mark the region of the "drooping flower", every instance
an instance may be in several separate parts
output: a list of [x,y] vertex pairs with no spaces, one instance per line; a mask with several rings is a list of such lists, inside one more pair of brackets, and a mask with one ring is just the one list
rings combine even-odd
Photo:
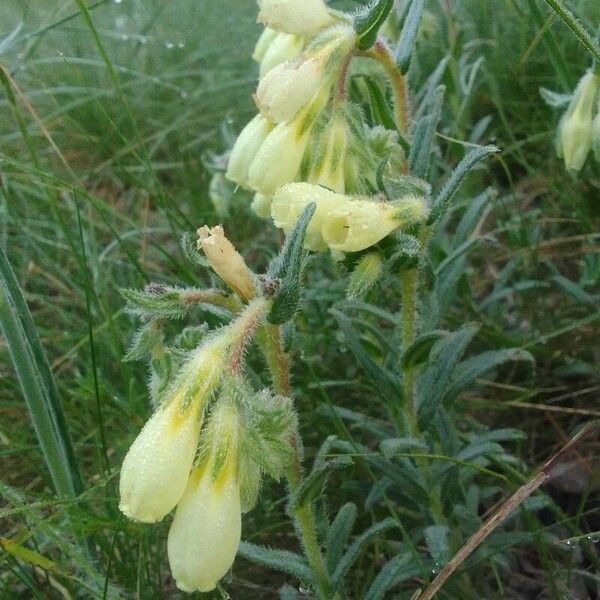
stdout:
[[565,165],[568,170],[574,172],[581,170],[592,146],[592,134],[593,114],[596,98],[600,89],[600,78],[591,69],[583,76],[579,82],[566,112],[563,116],[559,125],[557,144],[557,154],[564,159]]
[[422,220],[427,216],[427,210],[424,200],[417,197],[408,197],[396,202],[384,203],[367,200],[354,200],[337,209],[330,212],[323,221],[322,232],[324,241],[331,249],[346,252],[355,252],[363,250],[379,242],[395,230],[401,227],[406,227]]
[[131,519],[149,523],[159,521],[175,507],[184,493],[197,449],[204,406],[219,381],[224,360],[225,340],[220,337],[207,342],[194,351],[182,368],[164,402],[147,422],[128,451],[123,463],[120,476],[120,510]]
[[239,417],[237,409],[233,403],[219,401],[212,414],[205,443],[209,447],[201,455],[202,462],[191,474],[187,488],[178,506],[168,535],[168,554],[170,567],[178,587],[187,592],[213,590],[232,565],[238,548],[241,536],[241,511],[240,488],[238,473],[238,440]]
[[246,300],[251,300],[255,295],[253,277],[243,258],[237,251],[231,242],[225,236],[221,225],[211,228],[204,226],[198,230],[198,248],[203,250],[212,268],[237,295]]
[[270,215],[271,211],[272,200],[272,196],[267,195],[263,194],[257,192],[254,196],[251,206],[252,209],[257,216],[263,219],[267,219]]
[[267,28],[260,37],[253,55],[254,60],[259,63],[259,73],[261,77],[267,73],[274,67],[281,63],[294,60],[302,53],[305,45],[305,38],[297,35],[275,32]]
[[246,187],[250,186],[248,180],[250,167],[261,146],[273,128],[273,124],[269,120],[258,114],[247,124],[238,137],[230,154],[226,175],[228,179],[242,186]]
[[260,9],[257,20],[267,27],[286,33],[302,35],[312,37],[324,28],[330,25],[335,21],[329,12],[323,0],[257,0]]
[[336,193],[317,185],[299,182],[287,184],[279,188],[274,195],[271,207],[271,215],[276,226],[281,228],[287,233],[293,228],[299,216],[308,203],[314,202],[316,206],[315,211],[307,228],[304,245],[306,249],[314,251],[323,250],[327,247],[323,239],[321,231],[324,219],[331,211],[344,205],[349,202],[349,198],[341,194]]

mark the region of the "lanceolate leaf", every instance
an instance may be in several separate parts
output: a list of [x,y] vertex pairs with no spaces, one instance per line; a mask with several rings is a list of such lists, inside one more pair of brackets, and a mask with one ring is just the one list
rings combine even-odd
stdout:
[[388,597],[385,593],[394,586],[419,574],[421,569],[416,565],[413,557],[409,555],[397,556],[388,561],[381,569],[364,597],[364,600],[383,600]]
[[280,282],[280,287],[274,295],[272,308],[268,316],[269,323],[281,325],[294,317],[300,301],[300,284],[303,261],[306,253],[303,246],[306,230],[316,208],[316,203],[309,203],[299,217],[294,227],[287,237],[280,254],[272,262],[268,271],[268,276],[272,279]]
[[533,363],[535,359],[530,353],[519,348],[510,348],[496,351],[489,351],[469,358],[461,363],[456,367],[454,376],[450,385],[445,393],[444,402],[450,402],[457,397],[459,393],[478,378],[493,369],[507,362],[516,361],[525,361]]
[[404,352],[401,359],[401,363],[403,367],[414,366],[424,362],[427,358],[433,345],[448,332],[441,330],[434,330],[419,336]]
[[311,570],[303,557],[292,552],[282,550],[272,549],[247,542],[242,541],[238,549],[238,554],[247,560],[259,565],[281,572],[293,575],[303,582],[312,582]]
[[316,465],[308,476],[303,481],[293,496],[290,501],[292,511],[299,507],[309,504],[313,500],[322,494],[323,489],[329,477],[334,470],[345,468],[353,464],[352,458],[346,456],[342,456],[337,458],[324,461]]
[[478,147],[470,151],[462,160],[453,172],[445,185],[432,203],[432,208],[428,222],[431,224],[443,215],[456,195],[465,177],[468,173],[479,161],[488,156],[500,150],[495,146],[490,145],[488,146]]
[[39,443],[55,488],[58,494],[64,496],[77,496],[82,490],[82,484],[64,414],[60,403],[58,391],[43,348],[41,344],[28,308],[3,248],[0,247],[0,324]]
[[357,508],[354,503],[350,502],[341,507],[330,527],[327,535],[326,550],[326,560],[328,569],[330,573],[334,572],[343,553],[344,548],[350,536],[357,517]]
[[410,173],[417,177],[426,178],[428,175],[434,138],[441,115],[445,90],[445,86],[439,86],[436,90],[433,99],[430,112],[419,120],[415,129],[412,140],[410,155]]
[[395,55],[396,63],[404,75],[407,72],[409,67],[419,27],[425,6],[426,0],[412,0],[407,16],[404,23],[398,44],[395,51]]
[[421,427],[426,428],[444,397],[455,368],[467,346],[478,330],[479,326],[475,324],[468,324],[459,330],[448,335],[436,343],[431,352],[428,367],[420,376],[417,382],[418,414]]
[[340,561],[332,577],[333,590],[336,591],[342,585],[343,581],[364,548],[373,538],[390,529],[398,526],[394,518],[388,518],[375,524],[361,534],[351,545]]
[[378,31],[387,18],[394,4],[394,0],[376,0],[368,5],[355,16],[354,25],[357,33],[358,41],[358,46],[361,50],[365,50],[373,46],[377,38]]
[[366,373],[373,382],[377,391],[384,401],[388,403],[397,403],[402,393],[401,385],[396,376],[391,373],[367,354],[349,318],[342,313],[336,310],[331,310],[332,314],[336,317],[349,347]]

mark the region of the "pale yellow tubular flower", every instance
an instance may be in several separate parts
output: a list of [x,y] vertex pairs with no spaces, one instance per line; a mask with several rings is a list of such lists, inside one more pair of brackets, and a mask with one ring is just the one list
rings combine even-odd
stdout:
[[205,592],[213,590],[232,565],[238,548],[241,536],[241,505],[237,458],[238,418],[237,409],[228,403],[218,403],[211,418],[212,447],[206,461],[192,472],[187,488],[178,506],[168,535],[168,554],[170,566],[177,585],[182,590],[188,592],[198,591]]
[[256,193],[251,204],[251,208],[257,216],[263,219],[268,219],[271,213],[272,196],[259,193]]
[[266,26],[282,32],[312,37],[320,31],[335,22],[323,0],[258,0],[259,12],[257,21]]
[[271,215],[276,226],[281,228],[287,233],[292,229],[304,208],[313,201],[317,206],[307,229],[305,238],[304,247],[309,250],[316,251],[324,250],[327,246],[324,242],[321,231],[324,220],[331,211],[344,205],[350,201],[347,196],[335,193],[320,186],[307,183],[291,183],[281,187],[275,192],[271,208]]
[[263,59],[273,41],[280,35],[279,32],[269,28],[265,28],[257,41],[252,55],[252,59],[256,62],[260,63]]
[[308,145],[309,131],[299,133],[298,124],[294,121],[278,124],[267,137],[257,154],[249,169],[249,184],[252,189],[266,195],[272,195],[279,186],[290,181],[294,181],[297,177],[304,154]]
[[590,70],[581,79],[575,91],[568,110],[561,120],[559,131],[561,148],[559,154],[564,160],[567,170],[575,172],[581,170],[592,146],[592,126],[594,106],[600,87],[600,78]]
[[426,206],[422,199],[415,197],[408,197],[399,202],[389,203],[382,203],[365,200],[354,200],[331,212],[326,216],[323,222],[322,233],[324,241],[331,249],[346,252],[355,252],[363,250],[377,243],[401,226],[407,226],[424,219],[427,213]]
[[280,123],[290,119],[313,98],[321,85],[323,76],[322,61],[318,58],[311,58],[304,60],[300,59],[281,63],[270,70],[261,78],[256,93],[256,103],[262,115],[274,123]]
[[182,368],[167,398],[145,425],[130,448],[123,462],[120,477],[120,510],[128,517],[138,521],[151,523],[159,521],[175,507],[184,493],[197,449],[204,405],[218,383],[223,367],[226,345],[224,339],[216,338],[198,348]]
[[260,61],[259,72],[261,78],[274,67],[286,61],[291,61],[297,58],[301,55],[305,45],[305,38],[294,34],[278,33],[265,52],[263,57]]
[[270,132],[272,131],[273,125],[269,120],[258,114],[247,124],[238,137],[230,154],[228,164],[226,175],[228,179],[241,186],[248,187],[248,181],[249,169],[258,151]]

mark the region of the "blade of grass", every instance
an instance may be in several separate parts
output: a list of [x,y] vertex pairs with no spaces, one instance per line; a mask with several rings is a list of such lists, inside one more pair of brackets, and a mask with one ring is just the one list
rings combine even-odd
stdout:
[[581,23],[564,4],[561,0],[545,0],[546,2],[570,30],[591,55],[596,62],[600,62],[600,46]]
[[14,273],[3,248],[0,246],[0,324],[38,439],[56,491],[61,496],[77,496],[83,488],[65,418],[60,403],[58,391],[43,348],[40,342],[31,316]]

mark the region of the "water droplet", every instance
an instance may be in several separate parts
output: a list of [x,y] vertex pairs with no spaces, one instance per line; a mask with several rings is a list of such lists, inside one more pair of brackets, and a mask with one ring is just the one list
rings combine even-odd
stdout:
[[173,42],[167,42],[165,45],[167,49],[173,49],[175,45]]
[[180,94],[181,98],[185,99],[186,98],[188,97],[188,92],[186,91],[182,91]]
[[127,41],[129,40],[129,36],[127,34],[123,34],[122,36],[121,34],[121,40],[123,41]]
[[114,0],[114,3],[117,4],[121,4],[123,0]]
[[181,49],[185,48],[185,43],[183,42],[179,42],[177,45],[178,48]]

